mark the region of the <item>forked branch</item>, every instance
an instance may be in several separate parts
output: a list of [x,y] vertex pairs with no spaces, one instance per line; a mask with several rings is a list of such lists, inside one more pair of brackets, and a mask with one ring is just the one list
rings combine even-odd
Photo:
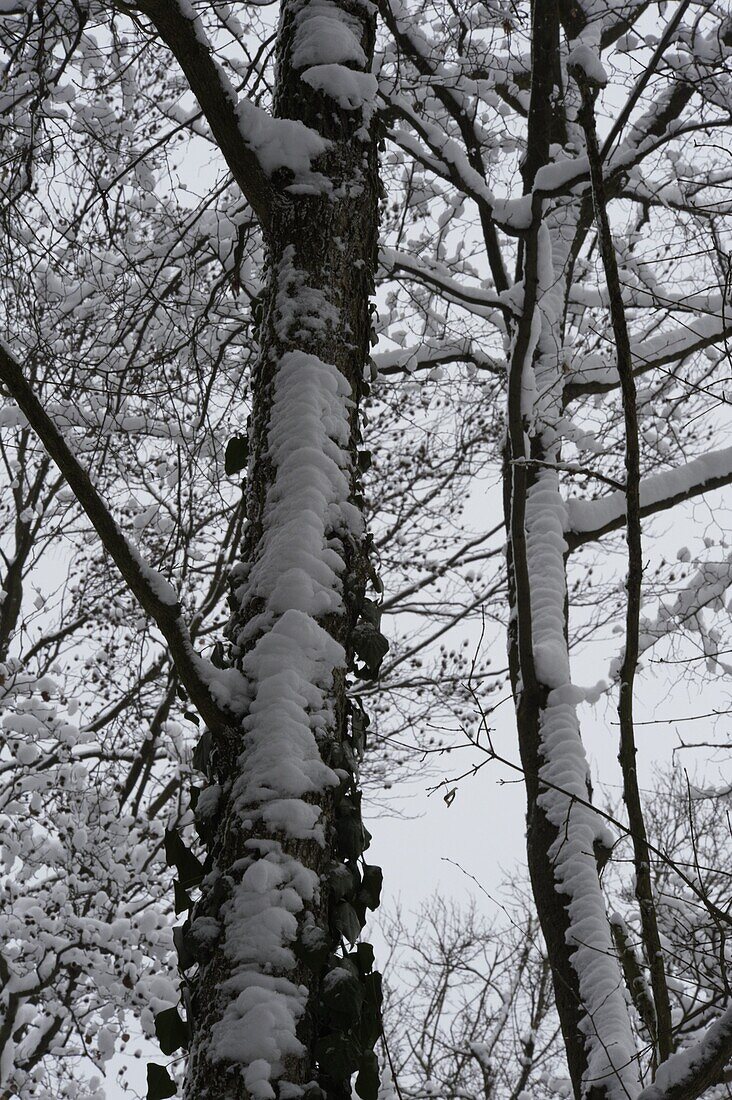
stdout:
[[167,643],[181,679],[200,715],[211,729],[220,729],[227,724],[227,715],[213,698],[210,688],[202,675],[200,659],[195,654],[176,594],[163,577],[145,563],[120,530],[107,507],[56,425],[46,411],[26,379],[20,365],[7,347],[0,343],[0,381],[24,414],[49,455],[57,465],[130,589],[145,612],[153,619]]

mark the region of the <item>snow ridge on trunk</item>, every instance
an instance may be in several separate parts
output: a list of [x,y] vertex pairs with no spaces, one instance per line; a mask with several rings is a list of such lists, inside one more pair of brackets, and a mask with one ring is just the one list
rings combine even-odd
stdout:
[[[260,600],[264,608],[238,633],[237,644],[243,648],[253,635],[260,635],[241,663],[253,696],[243,723],[246,747],[237,761],[238,776],[230,796],[242,829],[250,832],[258,822],[293,839],[326,844],[319,803],[304,798],[321,795],[339,783],[339,777],[323,762],[316,738],[334,725],[329,697],[335,669],[345,669],[345,649],[317,622],[319,617],[342,610],[340,574],[345,566],[328,533],[350,528],[353,534],[361,534],[361,518],[349,500],[347,382],[337,368],[305,353],[291,352],[282,357],[275,384],[269,431],[269,458],[275,470],[265,509],[266,525],[259,556],[250,572],[243,601]],[[306,903],[318,901],[319,883],[314,872],[285,852],[277,840],[253,839],[246,841],[245,869],[238,887],[224,911],[224,950],[231,969],[224,988],[230,999],[212,1034],[212,1057],[245,1065],[244,1080],[250,1095],[267,1100],[275,1095],[270,1081],[283,1073],[286,1058],[305,1053],[295,1031],[306,1007],[308,990],[285,975],[297,966],[293,948],[298,918]],[[277,977],[269,973],[273,967],[286,973]]]
[[204,802],[213,865],[187,935],[200,959],[191,1001],[194,1028],[186,1095],[197,1100],[267,1100],[342,1095],[351,1072],[328,1060],[327,1045],[340,1025],[323,1010],[330,983],[343,975],[348,941],[338,920],[335,878],[358,881],[356,862],[369,840],[361,826],[345,677],[353,661],[352,634],[362,608],[368,573],[355,458],[360,437],[357,411],[368,353],[376,239],[378,178],[371,126],[375,81],[369,74],[375,34],[373,8],[351,1],[299,0],[282,4],[272,133],[279,142],[285,122],[319,138],[323,151],[308,173],[288,176],[286,165],[273,172],[274,197],[267,227],[268,261],[259,322],[260,357],[253,375],[246,527],[242,557],[232,574],[231,655],[244,684],[241,725],[213,743],[209,771],[222,791],[219,799]]
[[513,362],[511,370],[521,369],[522,410],[530,453],[524,521],[528,591],[516,595],[525,621],[528,610],[533,685],[521,666],[517,684],[523,760],[535,771],[535,785],[529,781],[529,857],[546,935],[560,936],[552,915],[555,905],[548,893],[559,895],[564,926],[563,949],[574,976],[572,993],[561,988],[568,978],[554,967],[557,1002],[576,998],[570,1010],[576,1021],[568,1025],[568,1012],[562,1020],[570,1051],[576,1049],[575,1074],[580,1073],[582,1095],[620,1100],[638,1091],[634,1044],[620,971],[613,950],[610,928],[597,870],[595,843],[608,840],[601,820],[588,805],[589,775],[576,708],[583,695],[571,682],[566,616],[567,594],[565,569],[567,510],[559,485],[563,379],[560,325],[565,279],[567,244],[572,238],[576,208],[570,203],[544,212],[538,226],[535,264],[536,298],[523,362]]

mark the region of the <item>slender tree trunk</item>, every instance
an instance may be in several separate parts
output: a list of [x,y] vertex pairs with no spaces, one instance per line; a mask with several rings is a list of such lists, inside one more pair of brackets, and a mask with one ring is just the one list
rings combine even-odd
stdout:
[[603,828],[588,804],[588,770],[576,712],[578,695],[570,679],[564,532],[567,517],[556,466],[562,456],[559,424],[563,412],[562,321],[569,258],[581,210],[575,198],[550,199],[541,193],[541,169],[550,162],[551,141],[566,141],[566,121],[560,64],[559,10],[557,0],[537,0],[532,9],[532,83],[526,154],[523,165],[524,191],[531,201],[532,221],[522,241],[517,274],[523,309],[514,331],[509,368],[505,506],[508,530],[508,573],[510,602],[509,659],[527,793],[527,849],[532,888],[551,966],[556,1001],[575,1095],[580,1100],[610,1100],[633,1095],[639,1085],[634,1063],[635,1048],[626,1008],[621,973],[614,956],[594,852]]
[[[199,963],[190,1001],[193,1027],[186,1095],[191,1100],[307,1095],[350,1096],[348,1080],[353,1069],[367,1067],[378,1027],[378,989],[365,952],[345,963],[334,952],[355,939],[366,902],[357,861],[369,839],[361,824],[355,768],[359,737],[350,726],[345,675],[353,657],[352,636],[362,610],[368,566],[358,487],[358,407],[369,350],[371,297],[376,249],[378,180],[369,98],[375,29],[371,4],[310,0],[309,4],[285,2],[281,11],[275,115],[304,123],[330,142],[309,184],[290,190],[280,178],[266,229],[268,257],[260,320],[260,358],[253,378],[247,525],[242,563],[234,571],[230,636],[234,663],[246,683],[242,726],[213,741],[208,766],[213,785],[203,794],[198,823],[209,836],[212,868],[184,941]],[[356,93],[349,108],[331,81],[355,83]],[[346,1006],[335,1011],[334,988],[350,989]]]
[[673,1023],[651,874],[651,861],[636,764],[636,748],[633,713],[635,679],[639,660],[643,564],[640,487],[641,471],[637,399],[630,342],[615,249],[609,222],[601,158],[596,131],[592,90],[580,71],[574,75],[582,95],[581,119],[586,138],[600,248],[610,300],[610,310],[616,344],[625,426],[626,508],[626,538],[628,553],[626,628],[625,652],[619,674],[620,763],[623,776],[623,792],[633,844],[636,886],[644,947],[650,973],[655,1021],[650,1033],[654,1044],[653,1071],[673,1052]]

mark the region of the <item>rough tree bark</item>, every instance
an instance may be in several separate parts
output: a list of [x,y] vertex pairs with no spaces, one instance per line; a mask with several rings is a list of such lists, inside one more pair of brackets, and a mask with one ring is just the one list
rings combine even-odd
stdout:
[[[202,809],[213,864],[185,941],[199,963],[191,998],[193,1031],[186,1095],[194,1100],[275,1096],[292,1096],[301,1088],[309,1095],[349,1096],[349,1073],[360,1067],[365,1080],[374,1069],[371,1047],[378,1030],[378,984],[366,953],[358,959],[358,977],[333,954],[340,941],[353,941],[352,912],[362,921],[365,899],[356,864],[366,843],[354,774],[359,737],[350,726],[345,674],[354,657],[354,633],[363,610],[368,564],[358,491],[358,407],[370,345],[370,302],[376,253],[378,177],[369,102],[375,23],[371,6],[350,0],[337,4],[313,0],[282,5],[274,116],[303,123],[329,143],[310,184],[292,187],[286,171],[275,177],[266,222],[267,267],[261,304],[260,359],[253,378],[247,527],[241,565],[234,575],[230,635],[234,665],[243,671],[248,686],[242,725],[214,738],[208,768],[220,802]],[[311,75],[323,65],[345,68],[358,87],[353,106],[336,103]],[[333,1010],[333,991],[350,985],[356,1002],[373,1000],[360,1010],[360,1027],[347,1028],[350,1009]]]

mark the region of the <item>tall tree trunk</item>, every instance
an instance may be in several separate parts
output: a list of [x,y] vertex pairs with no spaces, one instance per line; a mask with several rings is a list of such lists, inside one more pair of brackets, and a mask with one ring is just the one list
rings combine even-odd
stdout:
[[279,176],[266,228],[267,268],[261,307],[259,360],[252,382],[247,528],[242,562],[234,571],[230,636],[235,672],[223,672],[221,690],[246,684],[242,726],[214,738],[209,757],[210,786],[198,806],[199,826],[208,837],[212,868],[183,940],[200,965],[191,989],[192,1038],[186,1092],[188,1100],[309,1096],[350,1097],[349,1075],[360,1066],[363,1083],[374,1073],[372,1046],[378,1034],[378,977],[370,973],[370,953],[363,948],[344,961],[373,896],[376,873],[356,866],[369,837],[362,828],[355,774],[360,738],[350,721],[345,676],[353,658],[353,637],[363,608],[368,566],[358,484],[359,405],[370,342],[370,301],[376,253],[378,178],[371,112],[375,82],[370,72],[376,30],[372,6],[353,0],[286,0],[281,11],[275,115],[305,123],[329,142],[308,183],[288,189],[288,179]]
[[551,965],[556,1000],[575,1096],[580,1100],[610,1100],[634,1094],[638,1087],[634,1044],[597,869],[594,846],[602,839],[602,823],[589,804],[588,769],[576,712],[579,696],[570,679],[564,531],[567,525],[557,466],[561,456],[560,422],[563,411],[562,316],[569,257],[581,210],[576,198],[551,199],[541,193],[541,171],[550,161],[550,142],[565,139],[566,120],[561,80],[558,0],[537,0],[532,9],[532,83],[526,154],[523,165],[524,191],[531,201],[532,220],[522,242],[517,275],[523,308],[513,336],[509,373],[505,506],[508,530],[508,581],[512,612],[509,634],[509,661],[516,708],[520,753],[526,777],[528,862],[536,905]]

